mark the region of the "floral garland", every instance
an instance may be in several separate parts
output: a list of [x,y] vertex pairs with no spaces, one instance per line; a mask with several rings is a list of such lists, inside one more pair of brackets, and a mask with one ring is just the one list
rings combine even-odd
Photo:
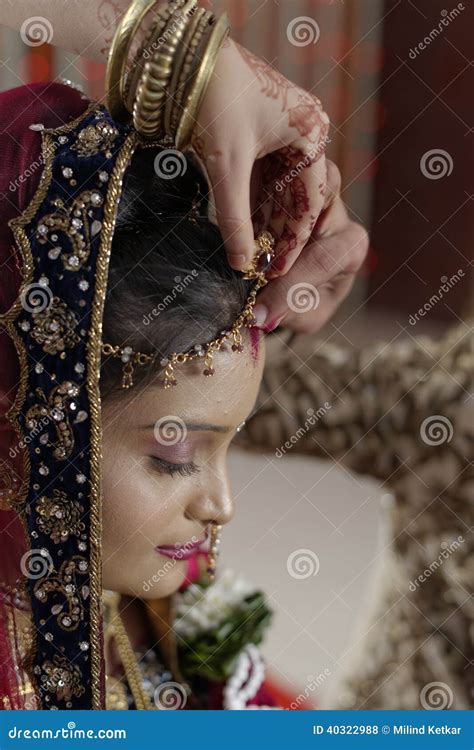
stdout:
[[242,654],[251,653],[254,657],[257,650],[252,648],[262,641],[264,632],[270,623],[273,614],[266,603],[264,594],[246,581],[229,570],[225,570],[220,577],[211,583],[206,576],[202,576],[175,596],[175,615],[174,630],[177,639],[180,668],[187,678],[202,677],[215,681],[221,681],[234,676],[243,662],[242,675],[247,665],[246,658]]

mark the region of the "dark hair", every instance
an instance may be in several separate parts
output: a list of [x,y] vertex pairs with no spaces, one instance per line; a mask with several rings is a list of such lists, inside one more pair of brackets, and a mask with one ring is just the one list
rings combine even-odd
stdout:
[[[184,351],[199,343],[205,343],[216,337],[221,330],[230,328],[245,305],[251,282],[243,280],[242,274],[233,270],[228,264],[221,235],[217,226],[208,219],[208,185],[205,177],[191,154],[176,159],[173,166],[179,174],[171,179],[160,174],[161,148],[140,148],[135,153],[125,174],[112,245],[103,323],[102,341],[122,346],[130,346],[136,351],[158,355],[154,366],[137,365],[134,372],[134,388],[150,381],[160,368],[159,359],[176,351]],[[120,360],[109,357],[102,363],[101,388],[103,397],[110,396],[120,386],[122,367]],[[199,217],[186,216],[198,202]]]

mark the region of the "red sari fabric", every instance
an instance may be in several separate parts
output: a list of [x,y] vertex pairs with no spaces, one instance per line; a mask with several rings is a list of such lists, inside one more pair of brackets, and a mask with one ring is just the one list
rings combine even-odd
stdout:
[[[0,284],[0,313],[6,313],[17,297],[21,281],[21,260],[7,222],[20,214],[30,202],[38,185],[42,170],[41,135],[37,130],[30,129],[30,125],[41,123],[47,128],[58,127],[76,117],[88,107],[88,102],[79,91],[65,85],[53,83],[40,83],[8,90],[0,94],[0,120],[2,128],[0,134],[0,264],[1,271]],[[8,472],[13,471],[17,479],[22,477],[22,456],[20,450],[12,457],[11,447],[18,443],[18,437],[5,416],[15,397],[19,376],[18,363],[14,344],[4,330],[0,330],[0,487],[2,489],[1,478]]]
[[[22,261],[7,221],[20,215],[30,202],[37,188],[43,168],[40,131],[29,128],[33,124],[42,123],[46,128],[59,126],[81,114],[89,104],[78,91],[62,84],[42,83],[16,88],[0,94],[0,269],[0,313],[6,314],[18,296],[22,280],[21,269]],[[19,613],[26,608],[21,601],[13,601],[10,588],[21,576],[21,558],[29,547],[20,518],[14,510],[0,510],[0,697],[0,708],[22,709],[35,706],[26,704],[17,667],[21,660],[17,640],[12,634],[20,627],[12,613]],[[7,416],[14,402],[18,388],[20,371],[15,345],[7,332],[0,325],[0,490],[18,489],[23,481],[25,448]]]

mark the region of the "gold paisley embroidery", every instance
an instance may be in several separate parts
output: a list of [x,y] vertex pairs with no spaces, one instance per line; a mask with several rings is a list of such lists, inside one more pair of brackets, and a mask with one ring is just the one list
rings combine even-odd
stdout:
[[95,125],[89,125],[79,131],[76,142],[71,147],[71,149],[77,151],[80,156],[93,156],[103,151],[109,159],[112,155],[111,150],[118,135],[118,130],[108,122],[100,121]]
[[88,563],[84,557],[77,555],[66,561],[61,565],[58,575],[51,575],[36,582],[34,589],[34,594],[42,603],[46,602],[50,593],[61,593],[66,600],[61,604],[56,604],[51,607],[51,614],[56,617],[58,626],[68,632],[76,630],[84,616],[83,602],[89,595],[89,588],[85,586],[78,587],[77,576],[88,572]]
[[[51,420],[55,427],[57,435],[57,442],[52,454],[58,460],[66,460],[71,454],[74,444],[74,437],[68,410],[76,412],[78,404],[73,400],[79,395],[80,387],[72,381],[65,381],[54,387],[48,397],[41,388],[37,388],[36,392],[43,402],[36,404],[29,408],[26,414],[26,426],[33,431],[38,430],[38,420],[46,418]],[[76,420],[81,421],[83,415],[87,416],[86,412],[78,412]]]
[[53,542],[57,544],[68,541],[70,535],[78,537],[85,530],[85,525],[81,520],[81,515],[84,511],[84,507],[79,502],[68,497],[66,493],[58,489],[54,489],[52,498],[44,495],[39,498],[37,505],[37,512],[39,515],[37,522],[38,527],[42,533],[49,535]]
[[80,668],[76,665],[70,662],[66,657],[56,654],[51,661],[45,661],[42,666],[43,673],[40,678],[43,689],[56,696],[57,700],[70,700],[72,696],[79,697],[85,692],[85,688],[81,684],[82,674]]
[[40,312],[33,313],[33,317],[34,323],[31,335],[42,347],[45,352],[53,355],[64,350],[66,348],[72,348],[79,342],[80,338],[74,330],[78,323],[76,316],[59,297],[53,297],[50,305]]
[[[90,222],[89,210],[93,207],[98,207],[102,205],[104,198],[98,190],[87,190],[82,192],[67,206],[62,198],[55,198],[52,202],[57,210],[43,216],[36,230],[36,239],[42,244],[49,243],[51,246],[48,254],[51,259],[61,257],[64,267],[70,271],[76,271],[82,268],[89,256],[91,239],[100,231],[101,222],[97,220]],[[66,234],[72,246],[72,253],[61,253],[61,247],[57,244],[59,240],[58,231]]]

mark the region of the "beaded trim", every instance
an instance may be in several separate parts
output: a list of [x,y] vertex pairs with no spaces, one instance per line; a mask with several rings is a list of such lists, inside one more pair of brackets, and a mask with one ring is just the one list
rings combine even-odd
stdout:
[[[231,350],[240,353],[244,350],[241,332],[242,327],[250,327],[256,323],[253,313],[257,293],[268,281],[265,275],[271,264],[274,254],[275,239],[268,230],[263,230],[255,240],[255,252],[249,268],[245,270],[243,278],[255,281],[242,311],[230,329],[221,331],[218,337],[207,343],[195,345],[185,352],[175,352],[160,359],[159,363],[164,370],[164,378],[158,382],[166,389],[177,385],[174,369],[178,365],[200,358],[204,361],[203,376],[212,376],[215,372],[213,365],[213,355],[221,349],[226,340],[233,339]],[[103,343],[101,349],[103,354],[107,357],[120,358],[123,363],[122,388],[127,389],[133,386],[133,375],[135,366],[151,364],[156,359],[158,355],[136,352],[129,346],[120,346],[109,343]]]

